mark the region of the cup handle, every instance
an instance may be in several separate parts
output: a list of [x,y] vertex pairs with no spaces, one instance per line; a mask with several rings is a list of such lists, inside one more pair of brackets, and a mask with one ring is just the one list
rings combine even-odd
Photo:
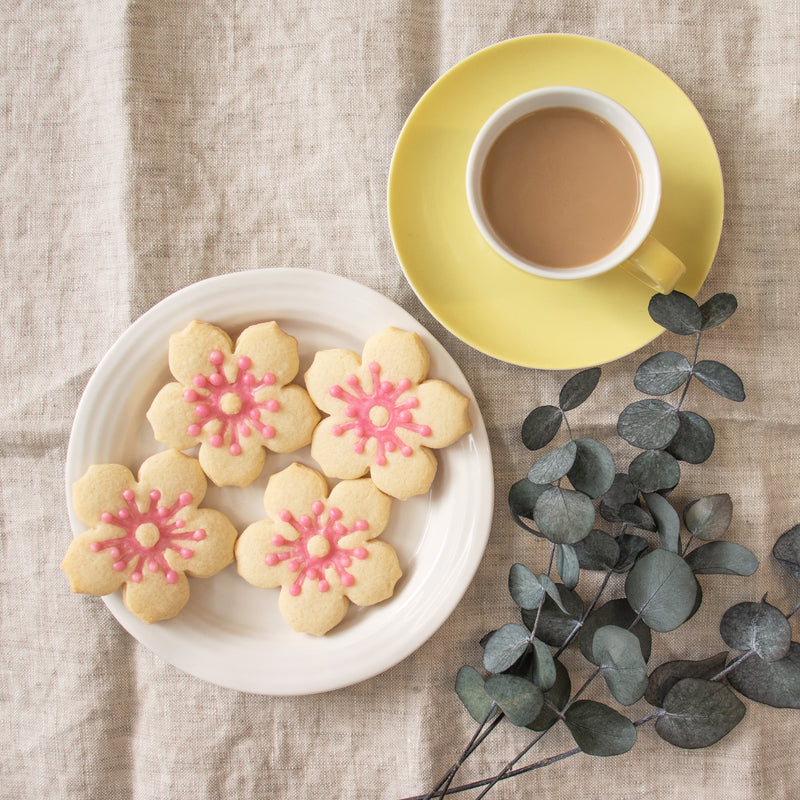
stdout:
[[682,261],[652,236],[648,236],[640,247],[621,265],[627,272],[658,292],[668,294],[673,290],[678,281],[685,273],[686,269]]

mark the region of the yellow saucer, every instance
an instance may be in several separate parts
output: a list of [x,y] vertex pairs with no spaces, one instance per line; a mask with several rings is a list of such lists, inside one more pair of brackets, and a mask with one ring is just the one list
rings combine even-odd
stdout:
[[449,330],[476,349],[509,363],[545,369],[575,369],[610,361],[638,349],[663,331],[648,318],[647,307],[652,291],[620,269],[589,279],[561,281],[532,276],[503,261],[484,241],[470,216],[465,192],[465,167],[472,141],[489,114],[517,94],[546,85],[572,84],[600,91],[626,106],[640,121],[653,141],[662,169],[662,205],[652,233],[683,260],[688,271],[676,288],[693,297],[704,281],[717,250],[723,219],[723,186],[718,154],[705,124],[687,96],[661,71],[635,54],[603,41],[568,35],[536,35],[506,41],[473,54],[443,75],[422,97],[408,118],[396,145],[389,176],[388,201],[390,228],[396,252],[409,282],[429,311]]

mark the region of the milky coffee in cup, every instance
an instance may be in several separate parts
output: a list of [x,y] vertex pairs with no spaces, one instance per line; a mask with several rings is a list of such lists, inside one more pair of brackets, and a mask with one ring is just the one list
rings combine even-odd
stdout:
[[669,292],[686,269],[679,259],[649,235],[658,213],[661,195],[660,169],[653,145],[639,122],[618,103],[594,91],[575,87],[549,87],[524,94],[506,103],[486,121],[474,142],[467,165],[467,195],[472,215],[484,238],[505,260],[533,274],[560,279],[582,278],[598,275],[620,265],[656,290]]

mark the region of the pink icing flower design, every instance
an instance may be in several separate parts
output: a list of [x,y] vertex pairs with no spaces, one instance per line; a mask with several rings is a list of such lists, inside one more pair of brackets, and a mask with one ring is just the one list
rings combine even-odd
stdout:
[[147,413],[157,440],[177,449],[186,450],[200,444],[198,458],[204,471],[218,485],[246,486],[256,478],[263,468],[266,449],[281,453],[290,452],[308,444],[319,416],[305,389],[291,383],[299,368],[297,341],[271,322],[257,324],[244,329],[234,346],[226,333],[216,326],[195,321],[169,339],[169,367],[177,382],[169,383],[160,390]]
[[297,463],[270,477],[263,502],[270,518],[252,524],[243,532],[236,545],[236,556],[239,573],[253,585],[264,588],[282,587],[279,599],[281,613],[295,630],[322,636],[343,619],[350,604],[371,605],[390,597],[401,572],[395,552],[387,543],[375,541],[388,523],[391,500],[368,479],[339,482],[328,495],[327,481],[319,472]]
[[189,584],[186,576],[207,577],[221,570],[233,560],[233,548],[237,533],[230,521],[220,511],[198,507],[206,492],[206,478],[196,460],[174,450],[168,450],[147,459],[140,467],[138,481],[123,464],[93,465],[73,487],[73,507],[77,516],[89,529],[74,538],[61,565],[74,592],[96,595],[108,595],[121,587],[125,604],[131,612],[146,622],[168,619],[178,613],[189,599]]
[[430,356],[417,334],[390,327],[366,341],[361,357],[349,350],[337,349],[318,352],[304,379],[313,402],[329,416],[318,425],[312,438],[311,454],[328,476],[346,479],[357,478],[367,473],[383,492],[400,499],[428,492],[437,470],[437,460],[432,451],[452,444],[471,428],[468,412],[468,399],[445,381],[427,378]]

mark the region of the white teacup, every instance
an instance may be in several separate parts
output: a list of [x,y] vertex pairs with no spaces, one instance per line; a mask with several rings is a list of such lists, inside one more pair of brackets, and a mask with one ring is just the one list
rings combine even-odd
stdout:
[[[592,90],[571,86],[550,86],[517,96],[496,110],[480,129],[471,148],[466,168],[466,191],[470,210],[476,225],[487,242],[504,260],[534,275],[561,280],[579,279],[599,275],[620,266],[658,292],[669,293],[686,270],[682,261],[650,235],[661,203],[661,172],[655,148],[641,124],[628,110],[612,99]],[[632,158],[632,174],[620,175],[620,181],[635,182],[634,195],[623,199],[631,202],[629,219],[620,217],[620,234],[607,250],[593,254],[589,260],[573,264],[555,264],[512,247],[491,222],[503,213],[499,206],[488,208],[492,195],[487,193],[486,182],[493,179],[486,170],[488,156],[490,170],[494,170],[503,144],[493,151],[499,137],[522,119],[528,125],[550,124],[551,135],[542,128],[528,128],[541,139],[524,139],[522,128],[517,127],[516,140],[523,149],[527,142],[541,141],[538,151],[530,153],[532,162],[520,158],[518,169],[514,158],[525,151],[505,152],[506,162],[503,186],[509,187],[509,197],[516,198],[517,182],[528,181],[534,193],[530,208],[540,208],[534,222],[542,226],[542,237],[552,236],[558,248],[559,225],[548,226],[549,214],[559,212],[558,223],[575,219],[574,239],[580,244],[596,235],[586,216],[580,217],[576,209],[591,195],[598,214],[610,213],[603,201],[603,191],[616,197],[616,171],[610,176],[601,171],[612,162],[605,151],[597,150],[598,173],[585,197],[570,183],[576,176],[567,173],[585,163],[592,167],[585,143],[591,141],[577,138],[577,132],[597,127],[602,144],[612,135]],[[538,234],[524,202],[513,199],[507,209],[521,210],[518,226],[530,226],[523,232],[535,238]],[[545,145],[558,149],[558,166],[542,161],[535,176],[525,171],[546,149]],[[594,226],[602,235],[605,216],[600,216]],[[545,115],[530,116],[548,109],[551,122],[545,122]],[[619,164],[627,171],[621,152]],[[609,147],[618,147],[608,139]],[[576,131],[574,142],[570,130]]]

